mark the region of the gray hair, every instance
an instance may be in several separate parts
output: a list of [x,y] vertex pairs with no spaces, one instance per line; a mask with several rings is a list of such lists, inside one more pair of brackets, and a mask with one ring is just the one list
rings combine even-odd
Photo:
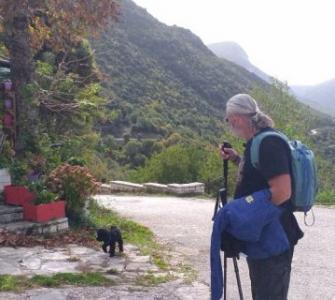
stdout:
[[273,127],[274,123],[270,116],[267,115],[259,109],[258,105],[254,98],[247,94],[237,94],[228,100],[226,107],[226,114],[233,114],[244,115],[249,117],[251,121],[253,126],[258,130],[267,127]]

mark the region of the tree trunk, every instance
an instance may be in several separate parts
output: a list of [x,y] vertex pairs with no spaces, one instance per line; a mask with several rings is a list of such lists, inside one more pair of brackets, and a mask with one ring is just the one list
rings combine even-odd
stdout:
[[31,83],[33,74],[32,59],[32,53],[29,41],[29,20],[28,1],[21,0],[19,1],[12,1],[16,4],[12,6],[13,10],[8,17],[8,20],[5,16],[5,31],[6,37],[5,42],[10,54],[11,80],[12,79],[16,95],[16,136],[15,151],[19,154],[25,149],[27,143],[31,137],[30,136],[35,134],[37,119],[37,109],[32,106],[30,100],[25,91],[27,84]]

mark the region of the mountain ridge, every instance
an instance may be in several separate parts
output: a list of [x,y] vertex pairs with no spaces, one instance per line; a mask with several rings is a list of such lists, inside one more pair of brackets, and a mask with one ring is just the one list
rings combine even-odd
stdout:
[[[294,85],[290,86],[291,91],[297,98],[301,102],[315,109],[335,117],[335,78],[316,85]],[[267,82],[271,82],[271,76],[267,74],[251,63],[247,53],[238,43],[230,41],[228,42],[221,42],[207,45],[212,52],[219,57],[229,60],[238,65],[255,74]]]
[[[224,139],[228,139],[233,143],[242,148],[240,141],[233,137],[223,121],[225,104],[230,97],[238,93],[251,93],[259,103],[261,108],[273,118],[278,127],[292,138],[299,139],[306,142],[311,142],[311,130],[317,127],[320,134],[313,136],[316,141],[322,138],[325,144],[320,152],[326,155],[332,151],[327,145],[332,143],[332,130],[322,131],[318,129],[331,123],[328,117],[318,113],[297,101],[294,97],[288,94],[285,85],[276,81],[271,85],[242,67],[225,59],[219,58],[208,49],[197,36],[190,31],[176,26],[168,26],[158,21],[145,10],[128,0],[123,0],[121,8],[122,12],[119,23],[109,26],[100,37],[90,40],[95,52],[95,61],[103,73],[110,78],[103,83],[106,96],[109,100],[108,106],[111,112],[111,119],[99,126],[105,140],[112,139],[109,143],[112,148],[111,155],[123,168],[143,166],[150,162],[150,158],[153,153],[168,151],[172,145],[182,145],[196,149],[216,148]],[[329,173],[330,167],[327,163],[326,167],[322,167],[323,172]],[[119,140],[115,146],[115,138]]]
[[[247,92],[256,86],[265,88],[269,85],[254,74],[231,62],[217,58],[202,42],[200,38],[193,34],[190,30],[174,26],[168,26],[158,21],[145,10],[131,1],[126,0],[122,2],[120,21],[106,29],[100,39],[94,39],[91,44],[96,51],[96,60],[102,71],[111,77],[111,81],[104,84],[112,99],[111,105],[114,109],[122,111],[122,118],[104,127],[104,131],[119,134],[129,133],[134,134],[145,133],[149,127],[158,134],[164,135],[169,134],[169,128],[185,129],[188,134],[196,132],[201,136],[217,135],[222,129],[221,122],[226,101],[236,93]],[[159,118],[157,111],[153,112],[150,106],[154,101],[161,111]],[[146,106],[151,111],[151,115],[145,110]]]
[[208,48],[216,55],[220,58],[223,58],[241,66],[250,72],[255,74],[259,77],[265,81],[269,83],[271,81],[271,77],[250,62],[247,52],[237,43],[232,41],[227,41],[225,42],[220,42],[207,45]]
[[290,86],[294,94],[305,103],[323,112],[331,115],[335,117],[335,78],[330,80],[329,80],[316,85],[296,85]]

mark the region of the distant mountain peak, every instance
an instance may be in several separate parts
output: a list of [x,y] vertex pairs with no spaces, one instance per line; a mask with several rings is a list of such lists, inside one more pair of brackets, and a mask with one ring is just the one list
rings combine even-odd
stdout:
[[[291,90],[296,97],[302,102],[318,110],[333,116],[335,115],[335,78],[316,85],[295,85],[291,86]],[[226,59],[242,67],[266,81],[270,83],[270,76],[269,76],[251,63],[245,50],[237,43],[233,41],[226,41],[207,45],[207,46],[217,57]]]
[[262,79],[268,82],[270,81],[270,77],[265,73],[259,69],[250,62],[246,51],[237,43],[233,41],[224,41],[226,42],[221,42],[208,45],[207,46],[214,54],[220,58],[223,58],[243,67],[250,72],[253,73]]
[[241,61],[245,61],[249,62],[249,58],[245,50],[237,43],[233,41],[224,41],[226,42],[221,42],[208,45],[209,49],[215,54],[219,57],[227,59],[235,63],[240,64]]

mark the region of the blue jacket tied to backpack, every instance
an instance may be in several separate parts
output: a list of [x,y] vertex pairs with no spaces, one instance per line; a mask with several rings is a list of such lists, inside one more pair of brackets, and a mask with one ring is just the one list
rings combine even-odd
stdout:
[[210,259],[211,267],[211,299],[216,300],[221,298],[223,291],[223,278],[220,254],[221,244],[226,241],[221,241],[222,232],[225,231],[229,233],[239,240],[244,241],[244,248],[243,252],[249,257],[255,259],[261,259],[281,254],[289,248],[289,242],[280,222],[281,209],[270,202],[271,196],[269,189],[264,189],[246,197],[242,197],[230,202],[220,209],[216,215],[214,221],[211,239]]

